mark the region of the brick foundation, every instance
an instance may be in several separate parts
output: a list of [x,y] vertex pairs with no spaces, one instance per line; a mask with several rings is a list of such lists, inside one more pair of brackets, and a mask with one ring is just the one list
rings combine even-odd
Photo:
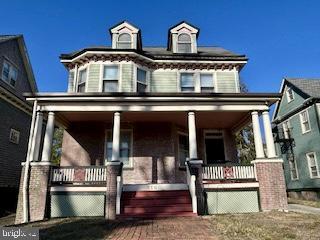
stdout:
[[107,173],[106,194],[106,198],[105,205],[106,203],[105,212],[105,218],[109,220],[113,220],[116,219],[116,206],[117,186],[117,176],[121,175],[122,168],[123,164],[119,162],[111,162],[107,167]]
[[277,210],[287,210],[288,208],[285,182],[283,168],[283,163],[278,159],[274,161],[270,159],[266,160],[259,160],[253,161],[256,167],[256,172],[259,183],[259,187],[260,205],[262,211]]
[[[50,173],[50,165],[34,165],[30,167],[29,182],[28,186],[29,186],[28,192],[29,200],[29,220],[30,222],[42,220],[46,217],[46,211],[48,191],[48,185]],[[23,184],[24,168],[23,166],[21,174],[19,192],[17,208],[16,215],[15,224],[23,223]]]

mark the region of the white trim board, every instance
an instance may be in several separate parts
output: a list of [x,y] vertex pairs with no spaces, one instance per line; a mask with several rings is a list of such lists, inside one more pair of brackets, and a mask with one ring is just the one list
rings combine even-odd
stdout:
[[106,192],[106,187],[95,187],[77,186],[55,186],[50,188],[50,192]]
[[188,190],[188,188],[187,184],[127,184],[123,185],[123,191],[161,191],[178,190]]
[[259,187],[259,183],[257,182],[254,182],[250,183],[234,183],[216,184],[203,184],[204,188],[207,189],[231,189],[248,188],[257,188]]

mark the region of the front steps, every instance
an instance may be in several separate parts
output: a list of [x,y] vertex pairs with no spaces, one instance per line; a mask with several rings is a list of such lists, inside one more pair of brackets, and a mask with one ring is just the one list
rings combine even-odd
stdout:
[[172,190],[152,191],[128,191],[122,193],[121,202],[121,217],[128,218],[153,218],[158,217],[181,216],[197,216],[192,211],[192,204],[189,192],[188,190]]

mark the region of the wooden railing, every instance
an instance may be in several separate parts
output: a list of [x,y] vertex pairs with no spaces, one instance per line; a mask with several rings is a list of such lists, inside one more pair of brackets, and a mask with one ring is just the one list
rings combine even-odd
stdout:
[[255,169],[254,165],[206,165],[204,166],[203,167],[203,171],[202,176],[204,180],[227,180],[225,179],[234,180],[251,180],[256,179],[256,176]]
[[94,184],[105,183],[107,179],[107,174],[106,167],[104,166],[85,166],[81,167],[57,167],[52,169],[51,174],[51,183],[54,184]]

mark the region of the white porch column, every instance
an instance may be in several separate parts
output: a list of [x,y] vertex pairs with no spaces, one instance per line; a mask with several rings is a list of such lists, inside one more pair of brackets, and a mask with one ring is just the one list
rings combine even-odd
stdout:
[[254,138],[255,148],[256,154],[256,158],[263,158],[265,157],[264,153],[262,140],[260,128],[258,112],[256,111],[254,111],[251,113],[252,117],[252,122]]
[[119,112],[115,112],[114,114],[113,129],[113,134],[112,151],[112,157],[111,161],[119,161],[120,159],[120,114]]
[[43,119],[43,113],[39,111],[38,111],[36,116],[35,131],[35,135],[34,133],[35,139],[33,142],[32,150],[31,154],[32,158],[31,160],[33,161],[37,161],[39,160],[39,156],[41,140],[42,131]]
[[54,131],[54,112],[49,112],[47,122],[45,135],[44,140],[42,155],[42,159],[41,161],[49,162],[51,159],[51,155],[52,143]]
[[268,111],[264,111],[262,114],[263,121],[264,127],[265,136],[267,151],[267,157],[270,158],[275,158],[277,157],[276,154],[274,141],[273,137],[271,124],[270,120],[269,113]]
[[195,114],[194,112],[189,112],[188,115],[188,121],[189,139],[189,157],[192,161],[192,159],[197,159],[198,157],[197,152],[197,148],[196,131]]

